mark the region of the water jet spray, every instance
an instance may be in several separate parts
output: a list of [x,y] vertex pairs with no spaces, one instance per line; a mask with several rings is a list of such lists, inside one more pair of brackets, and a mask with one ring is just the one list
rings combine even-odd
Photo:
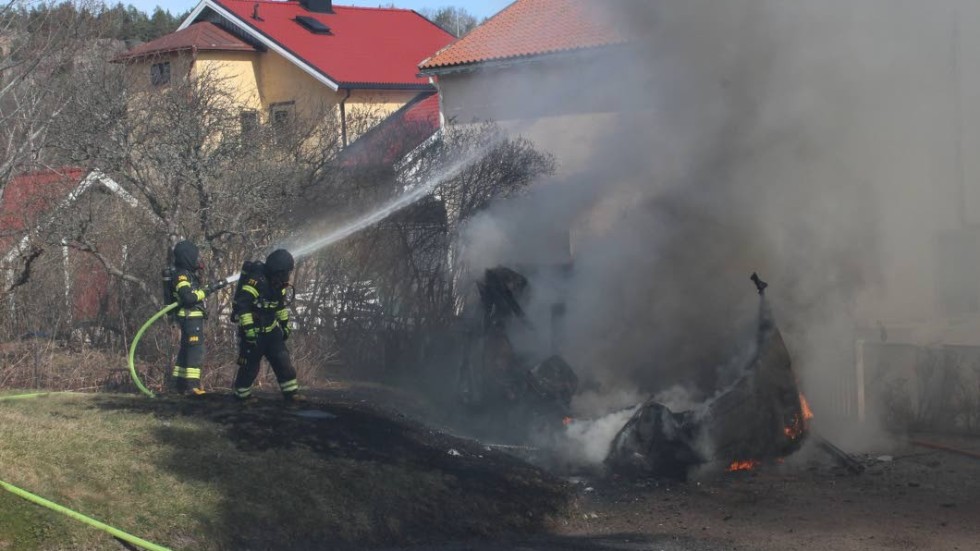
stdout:
[[[301,258],[348,237],[383,220],[389,216],[417,202],[434,191],[436,187],[447,180],[456,176],[471,163],[480,158],[496,144],[497,139],[488,144],[471,152],[455,162],[450,164],[438,175],[417,185],[400,196],[391,200],[373,211],[364,215],[325,235],[304,244],[282,247],[290,250],[295,258]],[[135,369],[135,354],[138,343],[144,332],[156,321],[177,306],[176,302],[167,305],[148,319],[136,334],[129,348],[128,363],[131,378],[142,393],[150,397],[155,397],[154,393],[143,385]],[[239,271],[211,285],[208,290],[208,294],[238,281],[241,275]]]

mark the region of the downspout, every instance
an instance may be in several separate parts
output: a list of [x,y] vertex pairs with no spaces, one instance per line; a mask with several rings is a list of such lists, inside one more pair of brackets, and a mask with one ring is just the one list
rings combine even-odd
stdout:
[[446,122],[444,112],[443,95],[438,80],[435,76],[431,75],[428,78],[429,84],[435,88],[438,100],[439,122],[439,129],[441,130],[445,128]]
[[346,148],[348,144],[347,136],[347,132],[346,109],[345,104],[351,95],[351,89],[346,87],[346,95],[339,103],[340,116],[341,120],[341,129],[342,145]]
[[191,59],[188,68],[188,72],[187,76],[189,82],[192,78],[194,69],[197,59],[198,49],[196,45],[191,47]]

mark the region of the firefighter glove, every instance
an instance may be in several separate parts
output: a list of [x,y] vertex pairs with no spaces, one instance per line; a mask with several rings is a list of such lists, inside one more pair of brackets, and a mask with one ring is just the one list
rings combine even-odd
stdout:
[[289,337],[291,332],[288,322],[280,322],[280,326],[282,330],[283,335],[283,339],[284,341],[288,340]]
[[206,291],[202,289],[197,289],[193,291],[193,293],[196,298],[198,302],[202,302],[205,298],[206,294]]
[[258,330],[257,328],[253,326],[244,330],[243,334],[245,340],[247,344],[253,344],[257,342]]

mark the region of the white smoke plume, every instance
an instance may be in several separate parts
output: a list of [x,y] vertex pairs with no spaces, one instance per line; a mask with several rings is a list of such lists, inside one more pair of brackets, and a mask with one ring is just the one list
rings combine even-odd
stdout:
[[[962,25],[980,28],[980,5],[967,1],[852,0],[595,1],[596,13],[638,38],[611,63],[581,59],[567,94],[522,94],[512,79],[497,93],[521,103],[524,113],[546,105],[550,112],[580,113],[583,100],[607,105],[597,117],[580,119],[591,139],[576,151],[575,165],[516,201],[499,204],[470,224],[465,234],[468,265],[485,267],[553,258],[537,238],[564,226],[572,229],[574,269],[569,279],[530,273],[533,292],[529,314],[545,327],[549,302],[565,300],[559,350],[589,386],[606,396],[622,390],[648,396],[680,384],[698,401],[723,385],[725,367],[753,335],[756,295],[748,276],[755,270],[770,283],[770,298],[803,385],[816,412],[833,406],[838,382],[854,368],[854,336],[869,320],[906,321],[936,317],[934,242],[939,232],[959,227],[974,213],[975,199],[962,183],[980,168],[964,158],[962,149],[978,144],[980,106],[967,106],[963,94],[980,93],[980,77],[960,75],[958,68],[980,56]],[[564,138],[539,132],[534,138],[545,149]],[[591,400],[592,415],[611,411],[611,401]],[[528,70],[527,90],[535,88],[537,75]],[[579,87],[594,90],[585,100]],[[567,134],[583,135],[569,125]]]

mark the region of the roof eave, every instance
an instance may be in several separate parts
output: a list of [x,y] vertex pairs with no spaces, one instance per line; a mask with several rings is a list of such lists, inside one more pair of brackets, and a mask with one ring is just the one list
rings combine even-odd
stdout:
[[426,83],[383,83],[361,82],[339,82],[340,89],[348,90],[395,90],[418,91],[430,91],[435,92],[436,90],[433,85]]
[[500,68],[515,65],[531,64],[540,61],[575,57],[585,53],[599,53],[615,48],[627,46],[627,41],[615,43],[587,46],[569,49],[557,50],[484,59],[474,61],[427,67],[420,66],[420,76],[437,76],[455,73],[468,72],[484,69]]

